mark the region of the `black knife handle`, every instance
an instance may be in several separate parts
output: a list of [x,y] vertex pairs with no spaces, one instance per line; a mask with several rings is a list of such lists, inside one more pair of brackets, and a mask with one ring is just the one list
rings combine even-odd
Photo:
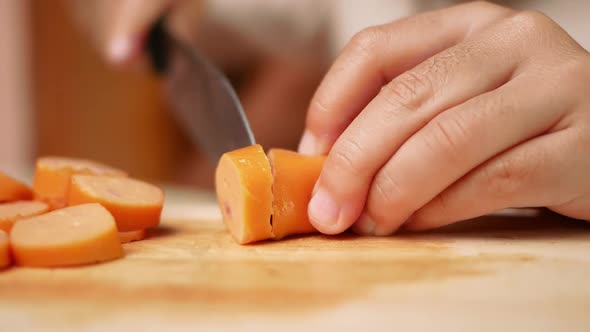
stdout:
[[155,71],[159,74],[163,74],[167,69],[169,60],[168,45],[168,36],[165,27],[165,20],[163,16],[156,23],[149,32],[146,44],[146,50]]

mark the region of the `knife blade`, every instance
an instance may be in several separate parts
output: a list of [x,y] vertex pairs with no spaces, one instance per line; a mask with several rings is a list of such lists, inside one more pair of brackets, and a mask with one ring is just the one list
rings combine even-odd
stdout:
[[173,113],[181,126],[194,144],[202,148],[206,154],[211,165],[215,166],[223,153],[247,146],[255,144],[255,139],[239,99],[230,82],[225,75],[195,48],[176,39],[166,30],[164,20],[160,19],[153,27],[148,37],[146,47],[154,67],[165,79],[167,94],[171,103]]

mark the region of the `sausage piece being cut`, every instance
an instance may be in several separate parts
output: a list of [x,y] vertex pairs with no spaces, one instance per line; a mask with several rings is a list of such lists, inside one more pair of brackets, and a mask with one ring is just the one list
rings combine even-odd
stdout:
[[44,201],[49,204],[52,210],[61,208],[67,205],[69,185],[70,185],[71,176],[77,174],[118,176],[123,177],[127,176],[126,172],[98,162],[90,160],[82,159],[59,157],[42,157],[37,160],[33,182],[33,193],[35,199]]
[[259,144],[226,153],[221,157],[216,170],[216,186],[217,198],[224,222],[235,240],[241,244],[245,244],[270,239],[281,239],[290,235],[318,232],[310,223],[307,214],[307,209],[315,183],[319,176],[325,160],[325,156],[308,156],[284,149],[270,149],[268,158]]
[[43,267],[68,266],[95,263],[121,258],[124,254],[113,217],[105,208],[98,204],[92,203],[59,209],[42,215],[17,221],[10,232],[10,241],[15,263],[22,266]]
[[68,205],[75,205],[87,203],[101,203],[113,216],[120,232],[136,231],[158,226],[160,222],[164,201],[164,193],[159,187],[133,178],[90,175],[73,175],[71,180]]
[[216,169],[215,178],[217,198],[224,222],[236,242],[244,244],[269,239],[273,237],[271,225],[272,203],[272,171],[267,157],[261,145],[253,145],[225,153],[220,159]]
[[314,233],[318,231],[311,224],[308,217],[307,209],[313,189],[322,169],[325,160],[325,156],[311,156],[300,154],[296,152],[282,149],[271,149],[268,154],[273,172],[273,184],[272,188],[273,196],[273,206],[272,229],[275,239],[281,239],[287,236],[297,234]]

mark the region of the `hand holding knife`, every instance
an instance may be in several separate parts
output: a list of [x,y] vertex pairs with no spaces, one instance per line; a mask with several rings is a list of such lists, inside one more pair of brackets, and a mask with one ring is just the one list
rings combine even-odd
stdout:
[[180,124],[193,142],[203,148],[211,164],[215,166],[223,153],[243,147],[255,144],[255,140],[247,119],[238,97],[231,84],[221,71],[217,68],[195,48],[176,39],[167,31],[163,19],[160,19],[150,32],[147,43],[147,50],[156,71],[165,77],[169,99],[172,105],[172,111]]

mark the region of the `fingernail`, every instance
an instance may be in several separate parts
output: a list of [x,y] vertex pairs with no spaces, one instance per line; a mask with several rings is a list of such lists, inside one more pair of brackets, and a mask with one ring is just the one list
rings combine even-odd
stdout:
[[363,213],[356,223],[354,224],[353,229],[354,232],[361,235],[374,235],[375,233],[376,227],[376,223],[367,215]]
[[132,45],[131,41],[127,38],[121,37],[117,37],[112,40],[109,46],[108,53],[109,60],[115,63],[120,63],[124,62],[130,58],[132,50]]
[[330,228],[337,224],[339,217],[340,213],[340,209],[338,205],[330,195],[330,194],[323,190],[324,189],[319,189],[316,193],[312,198],[309,204],[308,210],[310,218],[316,225],[324,226]]
[[299,153],[307,155],[313,155],[318,154],[319,150],[317,138],[310,131],[306,130],[303,135],[300,142],[298,149]]

